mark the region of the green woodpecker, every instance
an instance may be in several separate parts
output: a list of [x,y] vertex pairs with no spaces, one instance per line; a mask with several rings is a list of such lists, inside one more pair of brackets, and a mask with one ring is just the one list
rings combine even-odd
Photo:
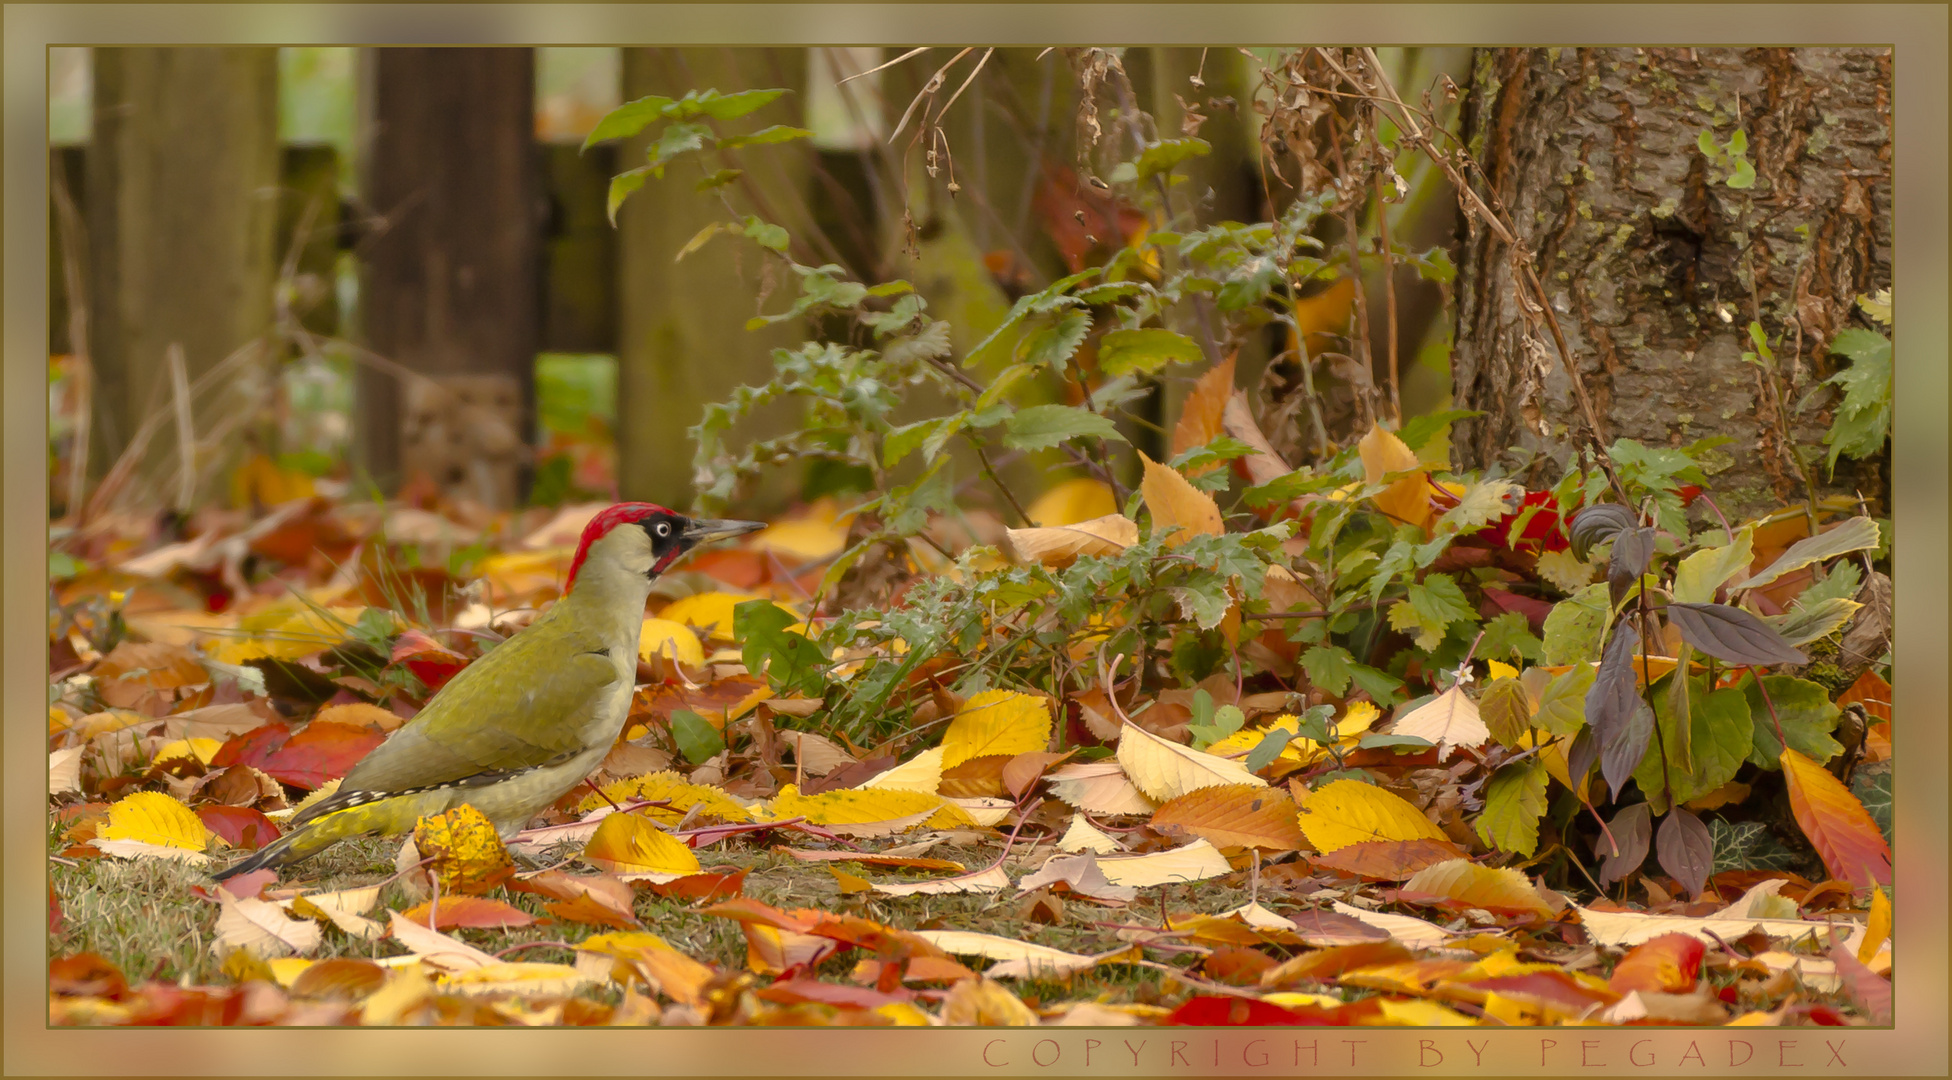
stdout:
[[764,528],[763,523],[727,520],[693,520],[651,503],[623,503],[602,510],[585,529],[570,567],[565,595],[531,624],[455,675],[418,714],[352,767],[333,794],[291,819],[286,834],[215,878],[288,865],[351,836],[408,834],[420,818],[469,803],[507,838],[587,777],[608,753],[625,723],[634,686],[641,626],[652,580],[698,543]]

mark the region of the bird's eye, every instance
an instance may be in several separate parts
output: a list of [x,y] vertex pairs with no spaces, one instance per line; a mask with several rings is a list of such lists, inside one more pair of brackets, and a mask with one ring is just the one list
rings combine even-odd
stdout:
[[667,522],[661,522],[656,525],[655,532],[661,538],[666,538],[670,536],[672,531],[671,525]]

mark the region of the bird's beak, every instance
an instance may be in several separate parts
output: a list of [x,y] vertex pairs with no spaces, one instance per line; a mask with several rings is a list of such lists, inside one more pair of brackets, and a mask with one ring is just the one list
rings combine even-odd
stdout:
[[714,540],[746,534],[767,527],[764,522],[721,519],[693,519],[686,525],[682,535],[687,545],[692,546]]

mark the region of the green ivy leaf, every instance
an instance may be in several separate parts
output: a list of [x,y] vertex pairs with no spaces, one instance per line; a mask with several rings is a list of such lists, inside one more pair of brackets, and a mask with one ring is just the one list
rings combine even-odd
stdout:
[[1493,847],[1527,858],[1536,853],[1539,837],[1539,824],[1546,807],[1545,791],[1549,777],[1542,761],[1535,757],[1503,766],[1494,773],[1486,784],[1484,796],[1485,805],[1475,824],[1477,834]]
[[1188,731],[1193,736],[1192,749],[1202,750],[1239,730],[1245,721],[1244,713],[1235,705],[1223,705],[1212,711],[1211,723],[1189,724]]
[[1251,772],[1258,772],[1276,759],[1297,733],[1284,727],[1277,727],[1272,729],[1254,746],[1245,759],[1245,767]]
[[931,436],[940,432],[943,428],[956,422],[956,417],[947,416],[926,419],[895,428],[887,433],[883,441],[883,467],[892,467],[925,442]]
[[1102,371],[1110,377],[1138,373],[1151,374],[1170,364],[1191,364],[1203,361],[1203,354],[1197,344],[1185,336],[1159,327],[1131,330],[1116,330],[1106,333],[1100,340],[1098,348],[1098,362]]
[[1420,582],[1411,584],[1407,590],[1407,599],[1426,623],[1445,626],[1455,622],[1477,623],[1478,617],[1475,607],[1468,601],[1459,585],[1448,574],[1431,573]]
[[786,89],[753,89],[722,95],[713,90],[707,90],[693,99],[688,99],[680,103],[687,115],[705,115],[717,120],[729,120],[747,115],[784,95]]
[[1181,138],[1164,140],[1146,149],[1134,162],[1134,179],[1142,182],[1191,158],[1209,154],[1212,146],[1200,138]]
[[1479,647],[1479,655],[1487,659],[1501,659],[1515,657],[1521,661],[1543,662],[1543,646],[1541,640],[1530,632],[1530,624],[1522,613],[1507,610],[1484,623],[1482,640]]
[[692,765],[701,765],[724,751],[726,747],[722,734],[701,716],[689,710],[679,709],[671,713],[670,726],[677,748]]
[[667,164],[678,156],[702,149],[706,139],[712,137],[711,129],[704,125],[691,123],[673,123],[666,127],[649,151],[650,165],[655,169]]
[[785,125],[773,125],[748,134],[729,136],[719,141],[720,146],[727,149],[734,149],[745,146],[777,144],[811,136],[813,132],[807,129]]
[[[1779,770],[1781,745],[1775,736],[1778,721],[1790,746],[1819,764],[1826,764],[1844,748],[1831,736],[1841,713],[1821,684],[1786,676],[1763,676],[1759,687],[1752,674],[1741,683],[1753,721],[1752,747],[1747,760],[1766,770]],[[1768,702],[1763,699],[1762,691],[1768,692]]]
[[778,691],[817,698],[826,689],[821,669],[826,659],[818,645],[803,634],[787,629],[798,620],[790,613],[768,599],[754,599],[735,605],[733,634],[741,643],[741,657],[748,670],[756,674],[763,670],[769,683]]
[[724,186],[731,183],[744,174],[742,169],[722,169],[709,174],[695,184],[695,190],[704,191]]
[[1009,418],[1003,438],[1004,445],[1016,450],[1034,450],[1055,446],[1072,439],[1088,437],[1125,441],[1110,419],[1077,406],[1048,404],[1028,407],[1018,411]]
[[675,101],[667,97],[652,95],[623,104],[602,117],[583,142],[581,149],[585,151],[595,143],[635,135],[651,122],[669,115]]
[[615,227],[617,211],[628,196],[640,189],[653,173],[650,166],[642,166],[611,177],[607,198],[607,213],[610,223]]
[[1738,571],[1747,567],[1753,560],[1752,547],[1753,527],[1745,526],[1737,532],[1733,543],[1692,553],[1677,563],[1673,587],[1673,599],[1684,603],[1708,603],[1713,601],[1716,590]]
[[1584,663],[1576,663],[1566,671],[1553,678],[1541,693],[1539,706],[1533,716],[1533,723],[1554,735],[1571,737],[1586,725],[1585,698],[1596,677],[1596,668]]
[[1175,599],[1182,615],[1193,620],[1203,630],[1210,630],[1218,626],[1234,602],[1227,590],[1227,578],[1219,573],[1198,576],[1186,584],[1167,588],[1166,593]]
[[[1749,704],[1741,690],[1732,687],[1709,692],[1705,676],[1689,680],[1689,760],[1687,767],[1669,767],[1663,772],[1660,746],[1651,746],[1634,773],[1634,779],[1656,813],[1665,813],[1671,805],[1684,804],[1709,793],[1733,779],[1753,747],[1753,725]],[[1675,716],[1670,674],[1657,681],[1654,691],[1656,721],[1664,742],[1675,743]],[[1668,779],[1674,783],[1671,794],[1665,789]]]
[[1577,664],[1599,659],[1602,636],[1609,618],[1608,587],[1603,581],[1586,587],[1555,605],[1543,623],[1543,646],[1545,662],[1550,665]]
[[1516,748],[1531,731],[1531,707],[1522,683],[1516,678],[1505,677],[1492,680],[1486,684],[1479,701],[1480,717],[1487,727],[1493,739],[1506,748]]

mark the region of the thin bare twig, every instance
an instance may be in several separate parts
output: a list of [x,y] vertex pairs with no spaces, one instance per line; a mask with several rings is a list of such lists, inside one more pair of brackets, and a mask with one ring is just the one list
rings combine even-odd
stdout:
[[963,57],[974,51],[974,46],[960,51],[932,75],[914,97],[887,141],[891,144],[900,135],[917,108],[926,99],[931,98],[941,88],[947,70]]
[[844,84],[858,78],[881,71],[899,64],[906,60],[929,50],[928,46],[913,48],[900,56],[876,66],[838,80],[836,85]]

